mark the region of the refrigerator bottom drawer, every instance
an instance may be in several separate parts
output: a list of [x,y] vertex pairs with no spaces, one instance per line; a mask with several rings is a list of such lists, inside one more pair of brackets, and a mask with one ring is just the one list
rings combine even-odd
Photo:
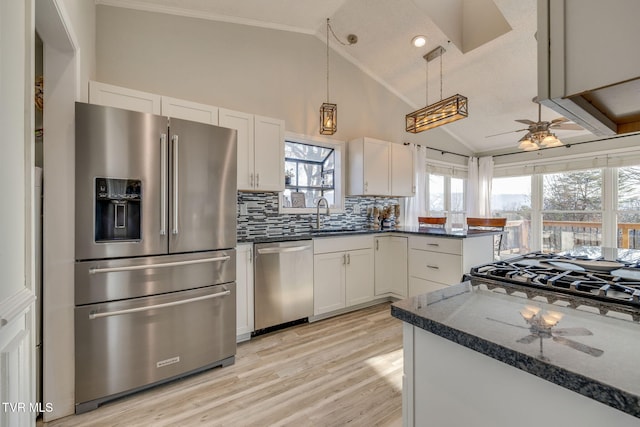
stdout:
[[235,283],[230,283],[168,294],[83,306],[75,308],[75,389],[76,413],[92,410],[105,401],[171,379],[207,368],[233,363],[236,349],[236,304]]

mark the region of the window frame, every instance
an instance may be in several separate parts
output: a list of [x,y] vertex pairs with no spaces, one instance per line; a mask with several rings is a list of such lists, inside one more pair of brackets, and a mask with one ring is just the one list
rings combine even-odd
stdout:
[[[335,203],[330,206],[331,213],[345,213],[345,180],[346,158],[346,143],[343,141],[324,137],[304,135],[291,132],[285,132],[285,141],[309,145],[313,145],[333,149],[335,158],[334,177],[333,189],[335,193],[334,199]],[[298,215],[316,213],[316,206],[302,208],[284,207],[284,191],[279,191],[279,214],[289,214]],[[283,152],[283,164],[286,164],[286,159]]]
[[[468,168],[460,165],[436,162],[427,160],[426,164],[425,183],[425,207],[427,212],[427,216],[447,216],[447,224],[452,224],[452,217],[461,215],[463,219],[466,218],[467,200]],[[443,193],[444,211],[435,210],[431,210],[431,199],[430,177],[431,175],[444,177],[444,183]],[[462,199],[463,203],[462,210],[452,210],[452,195],[451,191],[452,187],[451,182],[452,179],[461,179],[463,182],[463,192]],[[459,224],[462,228],[465,224]]]

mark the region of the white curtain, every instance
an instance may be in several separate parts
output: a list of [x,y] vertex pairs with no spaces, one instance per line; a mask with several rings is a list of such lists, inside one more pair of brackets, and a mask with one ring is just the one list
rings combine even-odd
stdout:
[[427,211],[426,206],[426,149],[413,145],[413,151],[415,182],[415,197],[404,197],[404,213],[402,226],[418,226],[418,216],[425,216]]
[[491,194],[491,187],[493,175],[493,168],[494,164],[492,156],[482,157],[483,158],[470,157],[468,163],[467,198],[467,216],[476,217],[491,217],[491,212],[490,202]]
[[467,216],[474,217],[479,216],[479,206],[478,202],[479,196],[479,189],[478,185],[479,181],[478,172],[479,174],[478,163],[478,157],[469,157],[468,164],[468,173],[466,197],[466,208]]
[[491,156],[479,158],[478,167],[478,207],[479,215],[483,217],[491,217],[491,207],[490,203],[494,162]]

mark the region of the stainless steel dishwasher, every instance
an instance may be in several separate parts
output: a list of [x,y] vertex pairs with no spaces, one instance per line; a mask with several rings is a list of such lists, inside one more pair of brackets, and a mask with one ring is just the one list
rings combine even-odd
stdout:
[[304,320],[313,315],[313,240],[298,240],[272,243],[261,243],[255,245],[254,290],[255,303],[254,307],[255,333],[259,334],[268,328],[300,320]]

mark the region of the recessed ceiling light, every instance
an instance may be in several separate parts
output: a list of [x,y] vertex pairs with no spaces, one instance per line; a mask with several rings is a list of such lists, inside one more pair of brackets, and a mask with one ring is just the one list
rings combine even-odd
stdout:
[[416,35],[411,41],[412,45],[416,47],[423,47],[426,43],[426,36],[420,35]]

